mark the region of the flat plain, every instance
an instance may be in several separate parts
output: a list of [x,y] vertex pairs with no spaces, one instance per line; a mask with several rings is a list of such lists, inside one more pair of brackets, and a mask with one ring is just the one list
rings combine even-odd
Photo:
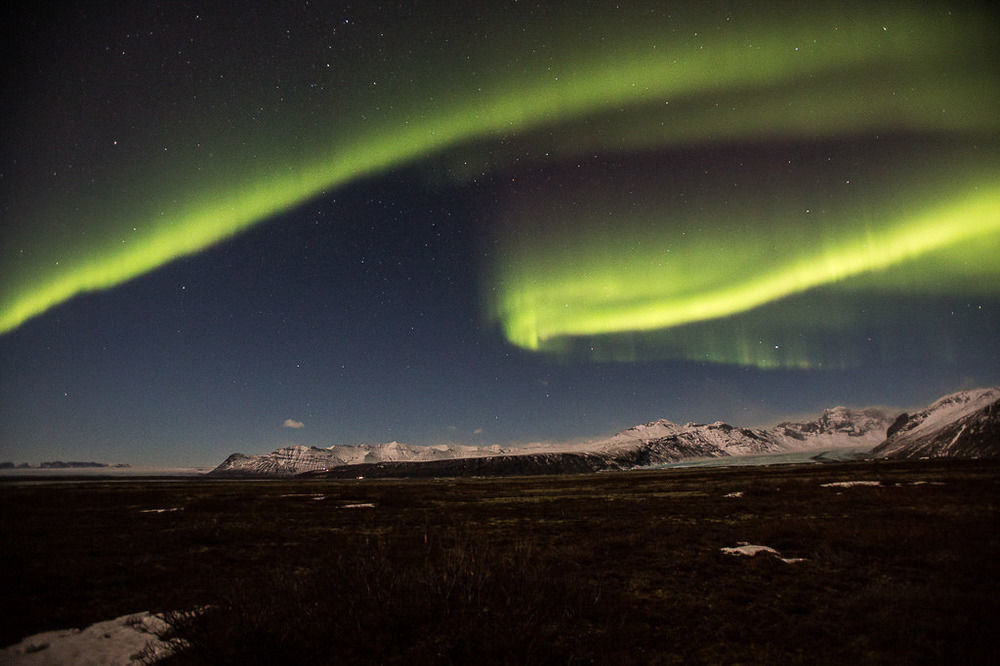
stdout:
[[[86,625],[140,610],[171,611],[177,635],[192,646],[172,659],[177,663],[619,663],[994,663],[1000,616],[1000,461],[864,462],[500,478],[313,480],[114,479],[0,480],[0,646],[44,630]],[[741,557],[722,550],[745,544],[767,546],[778,552]]]

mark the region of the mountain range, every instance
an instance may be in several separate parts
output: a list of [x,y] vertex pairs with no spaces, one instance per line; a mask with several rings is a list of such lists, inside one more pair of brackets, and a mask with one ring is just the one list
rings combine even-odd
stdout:
[[394,442],[382,444],[336,445],[327,448],[288,446],[263,455],[232,454],[209,474],[216,476],[290,476],[302,474],[333,477],[511,475],[633,469],[691,459],[833,450],[851,447],[881,458],[963,457],[991,457],[1000,455],[1000,386],[959,392],[942,397],[921,411],[894,416],[882,408],[851,409],[837,406],[806,422],[784,422],[769,428],[736,427],[722,422],[680,425],[665,419],[635,426],[607,438],[572,444],[530,444],[506,447],[457,445],[415,446]]

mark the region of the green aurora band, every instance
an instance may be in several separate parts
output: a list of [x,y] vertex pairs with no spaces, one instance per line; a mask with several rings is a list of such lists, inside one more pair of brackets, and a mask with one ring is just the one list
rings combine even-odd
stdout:
[[[893,175],[896,187],[913,194],[882,194],[841,183],[841,194],[813,183],[811,201],[781,194],[804,190],[801,183],[760,196],[766,180],[780,179],[780,174],[759,170],[738,184],[742,194],[728,193],[726,204],[712,203],[709,196],[686,204],[644,191],[626,221],[614,218],[625,205],[609,208],[607,199],[593,192],[601,186],[571,188],[572,204],[520,205],[496,254],[492,287],[486,295],[491,317],[500,322],[508,340],[521,347],[566,356],[625,361],[664,357],[770,367],[827,367],[851,365],[860,355],[846,341],[857,328],[890,340],[882,344],[905,344],[893,326],[927,327],[920,309],[920,298],[960,292],[981,300],[995,296],[1000,279],[1000,184],[996,156],[958,174],[945,171],[936,188],[925,178],[905,178],[903,163]],[[567,221],[538,234],[536,218]],[[911,311],[894,313],[885,304],[907,298]],[[685,189],[672,182],[665,191]],[[867,308],[880,315],[859,315]]]
[[[952,12],[936,8],[835,7],[829,10],[747,10],[745,16],[694,16],[682,20],[637,16],[622,22],[597,12],[531,27],[522,41],[504,38],[482,46],[473,61],[480,66],[461,69],[459,56],[478,48],[454,25],[455,54],[401,49],[397,61],[357,73],[355,83],[397,70],[405,72],[374,92],[334,85],[306,110],[275,116],[261,140],[254,124],[231,121],[223,131],[193,111],[172,119],[163,134],[186,136],[197,147],[103,165],[96,184],[5,195],[9,202],[0,275],[0,334],[81,293],[113,287],[180,257],[191,255],[346,183],[436,155],[455,160],[487,151],[500,169],[511,159],[497,142],[531,142],[539,159],[566,159],[591,152],[767,139],[813,139],[896,131],[995,138],[1000,105],[995,70],[984,54],[996,53],[997,36],[990,15],[973,10]],[[510,263],[493,269],[491,312],[513,343],[529,349],[553,348],[569,336],[643,331],[724,317],[833,282],[863,275],[968,241],[996,238],[1000,193],[994,172],[976,174],[958,194],[910,214],[877,220],[862,239],[849,224],[818,252],[796,254],[758,271],[699,275],[679,293],[649,267],[626,272],[597,252],[581,258],[588,270],[560,278],[557,256],[541,259],[529,249],[510,245]],[[733,259],[760,254],[740,241],[729,249]],[[692,258],[714,241],[709,234],[686,248]],[[580,28],[607,33],[581,47]],[[325,122],[315,111],[326,101],[331,110]],[[548,48],[537,53],[523,44],[543,42]],[[645,246],[655,255],[656,235]],[[155,137],[144,148],[160,150]]]

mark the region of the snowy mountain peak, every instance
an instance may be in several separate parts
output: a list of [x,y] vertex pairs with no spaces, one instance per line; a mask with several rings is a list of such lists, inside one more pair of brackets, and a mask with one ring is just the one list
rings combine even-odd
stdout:
[[989,387],[961,391],[941,397],[923,411],[929,413],[939,412],[943,410],[958,410],[965,411],[981,407],[1000,398],[1000,387]]
[[901,414],[888,430],[886,441],[875,448],[874,453],[883,457],[912,458],[952,456],[973,457],[990,457],[1000,455],[1000,387],[985,388],[961,391],[941,397],[926,408],[913,414]]
[[661,418],[644,424],[640,424],[629,428],[624,432],[640,432],[664,428],[673,428],[679,425],[665,418]]
[[905,426],[901,429],[908,432],[924,431],[925,432],[974,412],[1000,399],[1000,387],[992,387],[961,391],[941,397],[926,408],[911,415],[909,426]]
[[793,439],[799,439],[836,436],[845,436],[857,438],[856,445],[867,443],[860,440],[872,440],[873,447],[884,438],[887,427],[893,420],[889,413],[884,410],[876,408],[855,409],[840,406],[824,410],[817,420],[799,423],[785,422],[778,424],[774,429],[783,436]]
[[644,424],[642,424],[631,427],[615,435],[613,439],[644,439],[652,437],[660,437],[679,432],[684,430],[688,426],[681,426],[667,419],[660,419]]

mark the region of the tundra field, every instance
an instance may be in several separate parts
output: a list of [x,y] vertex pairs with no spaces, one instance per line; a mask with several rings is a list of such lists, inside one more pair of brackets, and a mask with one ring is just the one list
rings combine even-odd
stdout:
[[[582,663],[609,664],[693,663],[994,663],[1000,610],[1000,461],[869,462],[522,477],[397,480],[224,480],[203,478],[53,481],[0,480],[0,585],[3,613],[0,647],[41,631],[87,625],[137,611],[169,611],[175,637],[189,646],[164,663]],[[742,545],[767,546],[775,551],[743,556]]]

